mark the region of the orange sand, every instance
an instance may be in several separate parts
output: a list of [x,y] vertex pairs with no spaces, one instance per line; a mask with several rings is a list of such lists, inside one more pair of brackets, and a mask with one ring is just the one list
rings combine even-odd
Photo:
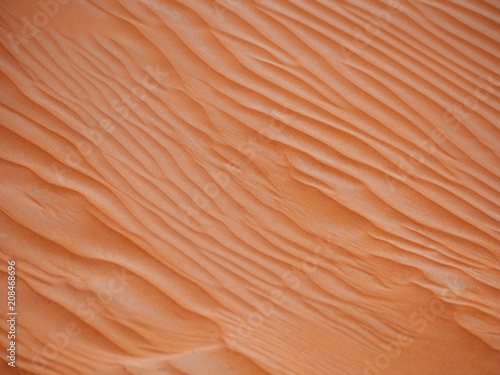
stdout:
[[[500,369],[500,1],[496,0],[43,0],[0,1],[0,320],[1,374],[82,375],[359,375],[499,375]],[[17,261],[17,368],[7,366],[7,260]]]

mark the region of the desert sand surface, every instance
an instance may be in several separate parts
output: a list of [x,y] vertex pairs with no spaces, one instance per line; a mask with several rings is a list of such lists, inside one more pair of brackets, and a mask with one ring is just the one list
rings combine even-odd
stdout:
[[[500,0],[0,0],[0,284],[0,375],[500,375]],[[15,368],[9,355],[11,326],[15,326]],[[10,295],[15,295],[15,309],[7,310]],[[15,293],[7,293],[10,280],[15,280]],[[15,324],[8,321],[15,310]]]

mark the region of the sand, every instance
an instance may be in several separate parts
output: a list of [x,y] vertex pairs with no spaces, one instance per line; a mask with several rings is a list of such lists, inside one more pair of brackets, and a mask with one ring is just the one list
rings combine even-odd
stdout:
[[[439,375],[499,375],[500,365],[500,2],[496,0],[86,0],[0,1],[0,316],[1,374],[81,375]],[[16,261],[16,368],[8,366],[7,261]]]

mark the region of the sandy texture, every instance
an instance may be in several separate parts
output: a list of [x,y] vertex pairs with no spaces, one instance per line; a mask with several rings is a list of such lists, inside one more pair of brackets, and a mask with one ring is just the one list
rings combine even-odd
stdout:
[[[500,375],[500,1],[496,0],[110,0],[0,1],[0,282],[2,374],[83,375],[397,375]],[[6,365],[7,327],[4,314],[7,297],[7,260],[17,260],[17,371]]]

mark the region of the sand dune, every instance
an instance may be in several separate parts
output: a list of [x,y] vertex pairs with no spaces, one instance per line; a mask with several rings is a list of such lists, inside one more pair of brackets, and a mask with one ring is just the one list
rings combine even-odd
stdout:
[[0,257],[2,261],[0,346],[9,348],[7,313],[7,261],[16,260],[17,296],[16,368],[2,355],[1,374],[270,375],[442,374],[497,375],[500,371],[500,2],[493,0],[125,0],[117,1],[73,0],[5,1],[0,2]]

